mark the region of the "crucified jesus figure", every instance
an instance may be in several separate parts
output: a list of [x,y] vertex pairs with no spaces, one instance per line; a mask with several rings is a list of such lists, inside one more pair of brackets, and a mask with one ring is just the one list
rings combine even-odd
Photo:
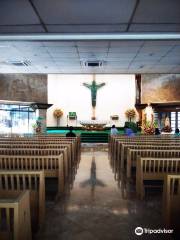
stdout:
[[89,89],[90,89],[91,93],[92,110],[92,119],[94,120],[96,119],[95,112],[96,105],[97,91],[106,84],[104,83],[97,84],[95,79],[95,75],[93,75],[93,79],[92,84],[83,83],[83,85]]

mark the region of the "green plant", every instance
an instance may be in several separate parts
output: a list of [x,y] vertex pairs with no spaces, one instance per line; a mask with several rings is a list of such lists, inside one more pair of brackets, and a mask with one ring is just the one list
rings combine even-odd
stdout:
[[129,128],[133,130],[134,133],[137,133],[138,129],[137,124],[134,122],[125,122],[125,126],[123,127],[128,128]]
[[32,126],[34,130],[35,133],[41,133],[42,131],[42,122],[41,122],[43,118],[42,117],[38,117],[36,121],[36,123],[32,124]]

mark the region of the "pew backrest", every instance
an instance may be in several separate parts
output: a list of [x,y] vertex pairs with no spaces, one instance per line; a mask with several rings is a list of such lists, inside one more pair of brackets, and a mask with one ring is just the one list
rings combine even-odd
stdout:
[[26,190],[16,195],[8,194],[5,192],[1,191],[0,206],[0,239],[4,239],[23,240],[31,240],[32,238],[31,230],[30,209],[30,195],[28,190]]
[[[31,211],[32,221],[33,225],[37,223],[40,227],[44,221],[45,215],[45,183],[44,172],[42,171],[8,171],[0,170],[0,187],[1,191],[12,192],[15,194],[19,193],[25,190],[29,190],[30,192],[30,199]],[[38,223],[37,221],[38,218]]]

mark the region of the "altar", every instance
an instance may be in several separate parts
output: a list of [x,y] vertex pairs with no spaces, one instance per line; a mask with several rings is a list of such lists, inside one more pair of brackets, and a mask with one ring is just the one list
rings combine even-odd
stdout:
[[92,120],[89,120],[85,121],[80,121],[80,125],[81,124],[83,129],[90,131],[102,131],[105,127],[107,124],[107,122],[105,121]]

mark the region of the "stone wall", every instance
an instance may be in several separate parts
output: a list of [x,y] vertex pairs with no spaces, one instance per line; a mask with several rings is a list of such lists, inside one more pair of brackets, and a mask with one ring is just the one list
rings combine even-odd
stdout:
[[142,82],[141,91],[141,103],[149,103],[147,102],[154,103],[175,102],[180,102],[180,74],[142,74],[141,77]]
[[47,103],[47,75],[43,74],[0,74],[0,100],[18,101],[27,102],[34,102]]

